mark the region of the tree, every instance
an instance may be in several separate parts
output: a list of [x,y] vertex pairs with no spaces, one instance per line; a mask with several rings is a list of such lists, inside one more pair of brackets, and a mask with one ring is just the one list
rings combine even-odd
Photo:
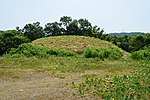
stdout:
[[78,22],[77,20],[73,20],[67,27],[67,31],[66,29],[67,33],[67,34],[72,35],[79,35],[79,31]]
[[141,34],[137,35],[136,35],[132,37],[130,41],[130,45],[132,49],[132,51],[137,51],[143,48],[146,44],[145,45],[146,42],[145,35]]
[[45,26],[44,31],[47,37],[48,36],[53,36],[62,35],[62,30],[61,23],[55,22],[53,23],[47,23]]
[[120,44],[118,46],[124,50],[128,52],[132,51],[131,50],[130,46],[129,45],[129,39],[130,39],[128,35],[124,35],[124,36],[119,37],[120,41]]
[[150,33],[149,33],[147,34],[146,35],[146,41],[145,39],[146,46],[150,46]]
[[44,37],[45,35],[43,31],[43,29],[41,25],[40,27],[40,22],[35,22],[37,23],[30,24],[26,24],[24,28],[23,27],[22,31],[24,35],[25,36],[26,36],[32,41],[36,39]]
[[104,29],[100,29],[96,24],[93,28],[92,26],[92,33],[93,31],[92,36],[94,36],[95,37],[103,40],[104,38],[103,37]]
[[92,26],[90,22],[86,19],[80,19],[78,20],[79,26],[79,30],[80,34],[79,32],[80,35],[88,36],[92,35]]
[[9,31],[4,31],[0,32],[0,55],[1,55],[8,51],[12,48],[17,48],[20,44],[24,43],[29,42],[29,39],[28,38],[23,36],[19,31],[13,30],[7,30]]
[[72,21],[72,18],[67,16],[64,16],[60,18],[60,22],[62,23],[63,27],[62,28],[63,34],[67,34],[67,28]]
[[60,18],[60,22],[66,27],[72,22],[72,18],[67,16],[64,16]]
[[16,29],[18,32],[22,32],[22,28],[21,30],[19,26],[17,26]]

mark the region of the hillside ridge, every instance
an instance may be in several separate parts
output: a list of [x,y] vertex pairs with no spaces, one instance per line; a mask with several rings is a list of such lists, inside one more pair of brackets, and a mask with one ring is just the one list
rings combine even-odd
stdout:
[[42,38],[32,41],[32,44],[38,46],[40,46],[48,48],[55,48],[68,50],[78,53],[83,53],[83,52],[85,48],[99,48],[114,47],[118,47],[113,44],[109,42],[102,40],[101,40],[97,38],[92,37],[80,36],[73,36],[69,35],[71,36],[54,36]]

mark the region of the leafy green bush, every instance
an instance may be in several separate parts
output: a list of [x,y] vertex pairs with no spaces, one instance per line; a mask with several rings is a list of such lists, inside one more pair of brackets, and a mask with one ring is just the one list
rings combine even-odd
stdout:
[[89,77],[83,82],[79,84],[73,84],[74,86],[78,88],[78,90],[79,94],[83,96],[87,94],[92,93],[93,95],[97,95],[101,96],[103,100],[149,100],[150,96],[150,85],[149,87],[150,81],[150,69],[142,69],[144,70],[134,71],[131,75],[115,76],[106,76],[103,78],[97,78]]
[[146,47],[142,50],[136,51],[132,53],[131,54],[131,58],[138,60],[150,60],[150,46],[148,47]]
[[105,58],[114,59],[118,59],[122,57],[123,55],[123,54],[119,49],[110,47],[108,48],[89,48],[85,49],[84,54],[85,57],[88,58],[99,58],[104,59]]
[[19,32],[15,30],[9,30],[7,31],[0,31],[0,55],[5,54],[3,53],[7,52],[12,48],[17,48],[20,44],[25,43],[30,41],[26,38],[28,37],[25,37]]
[[49,48],[45,48],[36,46],[34,46],[28,43],[29,44],[23,44],[18,47],[19,48],[14,48],[9,51],[7,55],[13,55],[20,54],[25,56],[28,57],[36,56],[37,57],[47,57],[51,55],[60,56],[74,56],[75,54],[73,52],[65,50],[54,49],[50,48],[49,50]]

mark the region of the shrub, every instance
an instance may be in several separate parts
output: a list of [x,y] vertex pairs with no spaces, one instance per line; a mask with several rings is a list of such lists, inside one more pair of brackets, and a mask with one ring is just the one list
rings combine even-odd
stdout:
[[111,48],[107,48],[105,49],[106,53],[105,51],[105,56],[107,59],[107,57],[111,59],[118,59],[122,57],[123,55],[123,54],[119,49],[110,47]]
[[131,52],[131,57],[132,59],[141,60],[150,60],[150,45],[149,47],[145,47],[144,49],[137,51],[136,51],[132,53]]
[[32,45],[28,43],[29,44],[23,44],[18,47],[19,48],[14,48],[9,51],[7,55],[11,55],[20,54],[25,56],[28,57],[36,56],[37,57],[46,57],[51,55],[60,56],[73,56],[76,54],[70,51],[64,50],[54,49],[50,48],[49,50],[49,48],[45,48],[37,46],[32,46]]
[[110,47],[108,48],[89,48],[85,49],[84,54],[85,57],[88,58],[99,58],[104,59],[105,58],[114,59],[118,59],[122,57],[123,55],[121,51],[119,49]]

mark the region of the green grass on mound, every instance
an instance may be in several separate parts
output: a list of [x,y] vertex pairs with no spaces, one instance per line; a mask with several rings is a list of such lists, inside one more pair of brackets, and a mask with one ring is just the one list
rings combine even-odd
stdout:
[[41,46],[49,48],[56,48],[69,50],[80,54],[83,53],[85,48],[103,48],[110,47],[114,47],[116,46],[112,44],[112,43],[98,39],[98,38],[89,37],[81,36],[53,36],[49,37],[38,39],[32,42],[33,45]]

